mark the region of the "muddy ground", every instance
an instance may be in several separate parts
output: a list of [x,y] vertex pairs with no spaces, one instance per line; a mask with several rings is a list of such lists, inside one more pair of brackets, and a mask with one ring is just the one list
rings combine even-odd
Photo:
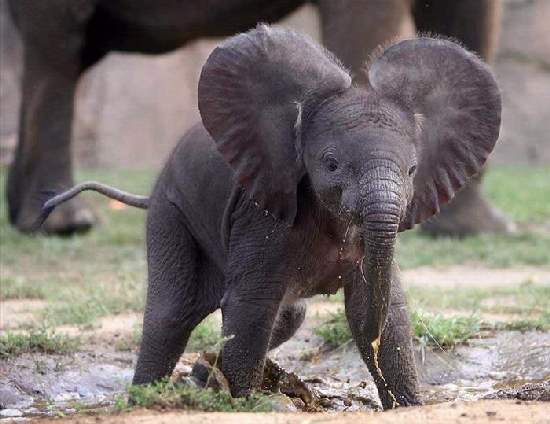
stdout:
[[[340,302],[320,297],[310,300],[306,321],[295,337],[271,353],[270,357],[287,371],[296,373],[322,400],[325,411],[360,411],[379,422],[420,422],[429,418],[438,419],[444,417],[467,418],[474,422],[490,419],[505,419],[512,423],[517,417],[534,422],[545,422],[544,410],[550,406],[541,401],[550,399],[550,333],[538,331],[485,331],[475,338],[453,349],[433,348],[416,344],[417,361],[423,397],[428,406],[389,414],[373,415],[371,411],[379,409],[375,386],[355,347],[350,343],[335,349],[329,349],[320,337],[314,334],[314,329],[341,306]],[[58,333],[79,334],[84,343],[78,352],[67,355],[24,354],[0,362],[0,415],[5,419],[11,417],[64,417],[82,422],[91,422],[97,419],[103,422],[171,422],[185,417],[188,422],[213,422],[217,420],[247,422],[257,419],[256,415],[231,416],[203,413],[173,412],[160,416],[158,411],[142,410],[124,414],[109,415],[105,414],[131,381],[136,357],[135,349],[121,352],[122,341],[131,339],[141,319],[140,313],[104,317],[96,328],[87,329],[65,326],[57,328]],[[41,306],[40,301],[10,300],[2,304],[2,326],[18,327],[29,318],[32,311]],[[356,419],[354,415],[307,414],[308,421],[347,422]],[[185,353],[178,365],[176,374],[188,375],[198,353]],[[549,272],[538,270],[511,270],[509,277],[510,281],[526,272],[538,275],[540,285],[550,283]],[[297,416],[265,414],[265,422],[300,422],[304,417],[299,412]],[[494,273],[493,278],[505,273],[501,270],[480,270],[480,275]],[[459,280],[455,272],[447,272],[447,278]],[[439,271],[425,269],[417,272],[422,274]],[[92,419],[85,418],[90,413],[95,414]],[[505,402],[494,399],[513,399]]]

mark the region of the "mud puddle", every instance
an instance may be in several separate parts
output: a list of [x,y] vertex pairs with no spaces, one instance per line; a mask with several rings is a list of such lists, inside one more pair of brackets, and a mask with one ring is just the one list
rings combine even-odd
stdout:
[[[472,340],[467,344],[448,351],[417,347],[417,359],[423,397],[426,403],[437,403],[449,400],[475,400],[485,398],[549,399],[550,385],[550,333],[534,332],[497,332],[486,338]],[[76,413],[82,410],[93,410],[112,406],[131,381],[135,359],[135,353],[106,351],[98,353],[89,351],[66,356],[28,354],[0,362],[0,418],[15,416],[51,416]],[[377,409],[379,405],[374,384],[356,349],[352,344],[330,351],[324,348],[320,339],[313,335],[310,326],[305,327],[290,341],[271,353],[270,358],[286,371],[295,373],[317,399],[322,411],[360,411]],[[183,375],[190,373],[192,365],[197,360],[198,354],[185,354],[178,366],[178,372]],[[300,409],[299,401],[294,403]]]
[[112,405],[117,395],[124,392],[132,378],[135,355],[131,353],[104,353],[79,352],[71,355],[58,355],[26,354],[0,362],[0,418],[28,416],[29,417],[71,414],[83,409],[94,409]]
[[[448,350],[444,350],[416,345],[415,350],[417,366],[423,399],[425,403],[436,403],[452,400],[476,400],[501,394],[505,397],[503,390],[509,389],[518,391],[524,384],[533,383],[537,384],[550,381],[550,333],[533,331],[528,332],[510,331],[493,333],[488,337],[470,340],[467,344]],[[328,352],[324,351],[319,340],[300,330],[295,340],[291,340],[270,356],[284,368],[299,375],[327,397],[334,400],[334,410],[361,410],[371,408],[373,404],[378,405],[377,392],[371,377],[355,346],[351,344]],[[361,405],[352,400],[358,395],[369,400]],[[542,384],[547,396],[550,396],[550,385]],[[313,347],[305,348],[308,344]]]

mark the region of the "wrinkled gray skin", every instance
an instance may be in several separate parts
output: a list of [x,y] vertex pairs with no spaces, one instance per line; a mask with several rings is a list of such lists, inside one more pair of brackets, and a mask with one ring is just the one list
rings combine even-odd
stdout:
[[[330,294],[344,287],[346,315],[359,350],[375,380],[384,409],[420,403],[406,305],[394,262],[396,234],[432,216],[482,167],[498,137],[500,122],[500,94],[492,74],[480,60],[452,42],[427,38],[399,42],[385,50],[369,67],[366,87],[353,86],[349,75],[334,58],[312,41],[292,32],[262,26],[230,39],[212,52],[201,73],[198,94],[202,122],[184,135],[163,170],[148,202],[135,198],[134,205],[148,206],[147,239],[149,282],[141,348],[133,382],[142,385],[170,375],[194,327],[210,313],[221,307],[223,318],[223,335],[229,338],[222,350],[222,368],[236,397],[247,394],[260,383],[266,353],[292,336],[304,319],[304,307],[299,299],[321,293]],[[377,369],[373,345],[380,343]]]
[[[30,231],[39,213],[45,191],[62,190],[74,185],[70,144],[75,87],[82,74],[111,51],[126,51],[153,54],[168,52],[198,38],[210,36],[225,36],[249,29],[259,22],[275,22],[303,4],[305,0],[155,0],[9,0],[10,9],[23,40],[25,49],[19,141],[14,161],[10,168],[7,189],[10,222],[22,231]],[[398,34],[404,17],[410,14],[420,31],[429,31],[455,37],[488,61],[492,55],[498,20],[498,2],[491,0],[465,0],[449,2],[439,2],[432,0],[318,0],[323,41],[355,75],[358,81],[365,81],[361,70],[369,53]],[[429,228],[432,233],[463,234],[481,231],[503,231],[505,223],[484,200],[479,191],[479,183],[474,183],[461,192],[456,206],[443,211],[444,220]],[[43,227],[47,233],[70,233],[88,230],[95,220],[93,214],[80,199],[74,199],[60,207],[52,214]]]

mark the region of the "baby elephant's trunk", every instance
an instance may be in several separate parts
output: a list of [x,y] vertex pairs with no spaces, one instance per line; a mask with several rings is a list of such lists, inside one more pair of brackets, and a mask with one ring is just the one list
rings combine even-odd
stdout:
[[149,205],[149,197],[132,194],[107,185],[92,181],[81,183],[64,192],[54,196],[44,203],[41,213],[37,220],[33,226],[33,231],[38,231],[53,210],[62,203],[71,199],[83,191],[91,190],[96,191],[108,197],[119,201],[127,205],[143,209],[147,209]]

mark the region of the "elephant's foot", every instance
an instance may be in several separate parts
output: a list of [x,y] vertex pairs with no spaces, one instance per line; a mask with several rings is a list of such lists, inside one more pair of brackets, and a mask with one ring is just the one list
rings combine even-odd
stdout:
[[491,233],[510,234],[516,232],[516,225],[500,211],[494,207],[484,198],[479,189],[478,185],[474,183],[473,187],[467,187],[462,191],[458,193],[451,203],[442,207],[441,212],[433,218],[422,224],[421,229],[423,232],[433,236],[449,236],[460,237],[482,233]]
[[[80,199],[72,199],[56,208],[38,230],[42,233],[52,235],[68,235],[86,232],[91,229],[96,221],[94,214],[85,202]],[[41,210],[41,205],[32,202],[34,207],[27,207],[20,210],[13,222],[15,227],[22,232],[27,233],[36,231],[35,225]]]
[[401,393],[396,390],[392,390],[390,394],[387,389],[379,390],[379,395],[382,406],[384,410],[394,409],[395,408],[400,407],[419,406],[423,404],[423,403],[418,394],[414,393]]

